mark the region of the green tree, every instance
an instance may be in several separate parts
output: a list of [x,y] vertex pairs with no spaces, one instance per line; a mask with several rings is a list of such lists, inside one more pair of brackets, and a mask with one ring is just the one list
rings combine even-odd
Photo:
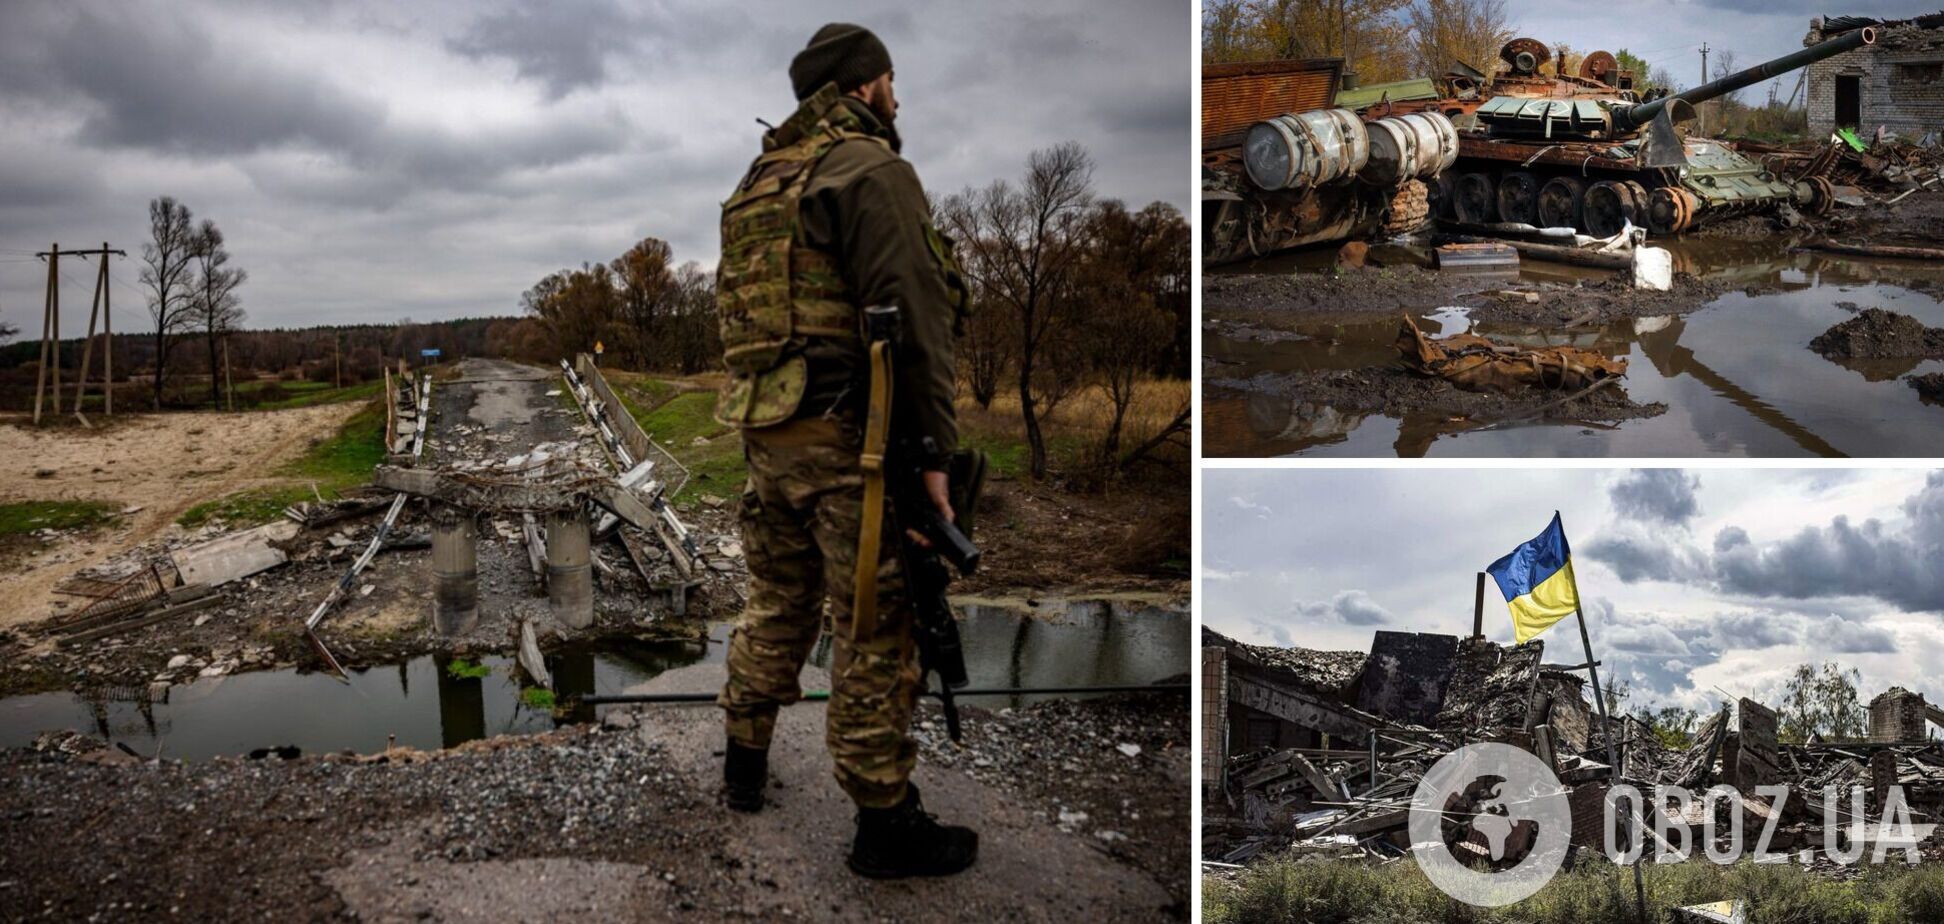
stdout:
[[1631,73],[1634,81],[1634,89],[1638,92],[1644,92],[1653,86],[1651,68],[1648,62],[1634,55],[1624,47],[1615,52],[1615,56],[1619,70]]
[[1863,738],[1868,716],[1859,696],[1860,672],[1853,668],[1846,669],[1831,661],[1818,666],[1811,664],[1799,665],[1785,686],[1783,704],[1779,716],[1778,738],[1785,743],[1801,743],[1816,735],[1834,740]]

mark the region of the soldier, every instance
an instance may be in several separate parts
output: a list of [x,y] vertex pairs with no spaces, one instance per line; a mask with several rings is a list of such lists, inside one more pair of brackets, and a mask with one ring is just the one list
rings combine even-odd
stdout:
[[[935,822],[908,781],[917,751],[907,732],[919,687],[911,613],[881,492],[867,492],[864,453],[866,405],[875,384],[891,385],[893,428],[924,448],[925,493],[950,518],[946,467],[956,443],[954,342],[966,310],[966,294],[948,243],[933,227],[926,198],[913,167],[900,157],[891,59],[882,41],[862,26],[830,23],[816,33],[788,69],[800,107],[786,122],[764,134],[763,151],[724,206],[717,306],[730,382],[717,404],[717,419],[741,430],[749,474],[740,513],[751,582],[748,603],[727,652],[729,678],[718,700],[726,713],[725,804],[750,813],[763,807],[769,745],[779,707],[800,699],[798,675],[827,617],[834,648],[826,735],[838,782],[859,807],[850,868],[873,878],[951,874],[969,867],[977,856],[976,832]],[[872,383],[862,309],[897,305],[903,327],[892,382]]]

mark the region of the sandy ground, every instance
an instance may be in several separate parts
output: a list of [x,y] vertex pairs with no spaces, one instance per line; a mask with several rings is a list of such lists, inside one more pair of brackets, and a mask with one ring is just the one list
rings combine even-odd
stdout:
[[132,416],[90,431],[70,426],[37,431],[29,425],[0,425],[0,501],[80,499],[101,500],[137,510],[116,527],[88,537],[69,539],[26,560],[18,571],[0,577],[0,628],[30,622],[48,615],[54,585],[87,566],[157,536],[193,505],[252,487],[290,482],[265,475],[304,451],[312,441],[329,435],[360,408],[355,402],[289,410],[233,414],[200,412]]

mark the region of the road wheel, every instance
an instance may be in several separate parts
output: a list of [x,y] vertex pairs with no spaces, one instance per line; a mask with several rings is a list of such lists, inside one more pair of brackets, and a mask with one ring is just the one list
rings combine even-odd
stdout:
[[1537,203],[1540,185],[1536,177],[1526,171],[1513,171],[1505,174],[1498,184],[1497,195],[1498,213],[1502,221],[1532,224],[1538,221]]
[[1820,217],[1828,214],[1834,206],[1835,194],[1831,182],[1824,177],[1810,177],[1805,181],[1810,188],[1810,196],[1804,207],[1810,215]]
[[1609,237],[1620,232],[1626,222],[1633,219],[1629,193],[1618,184],[1610,181],[1601,181],[1588,188],[1583,198],[1582,220],[1587,234],[1600,237]]
[[1655,234],[1678,234],[1691,227],[1697,210],[1695,197],[1680,187],[1659,187],[1650,192],[1648,214],[1649,227]]
[[1386,222],[1382,230],[1385,235],[1392,236],[1412,233],[1422,229],[1428,225],[1431,217],[1428,188],[1423,181],[1412,180],[1405,183],[1391,199]]
[[1569,177],[1555,177],[1544,184],[1540,191],[1538,199],[1538,214],[1542,227],[1571,227],[1577,229],[1583,227],[1583,197],[1587,188],[1580,179]]
[[1461,222],[1482,224],[1497,221],[1497,209],[1494,184],[1490,175],[1482,173],[1468,173],[1458,177],[1454,184],[1451,200],[1452,215]]

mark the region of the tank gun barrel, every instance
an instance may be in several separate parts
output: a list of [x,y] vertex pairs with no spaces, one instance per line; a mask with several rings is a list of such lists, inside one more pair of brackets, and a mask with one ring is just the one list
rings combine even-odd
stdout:
[[1876,43],[1876,30],[1870,26],[1853,30],[1790,54],[1768,61],[1678,94],[1646,103],[1615,110],[1614,121],[1624,129],[1636,129],[1647,125],[1667,106],[1678,100],[1691,105],[1719,97],[1759,82],[1850,50]]

